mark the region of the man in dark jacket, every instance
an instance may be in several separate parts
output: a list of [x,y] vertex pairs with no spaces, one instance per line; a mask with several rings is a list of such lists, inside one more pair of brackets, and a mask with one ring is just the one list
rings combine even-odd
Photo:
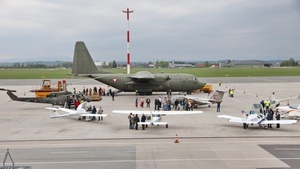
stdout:
[[140,122],[140,118],[139,120],[138,114],[136,114],[135,119],[135,129],[138,130],[138,122]]
[[[276,110],[275,116],[276,120],[280,121],[278,120],[280,120],[280,114],[278,110]],[[280,123],[277,123],[276,128],[280,128]]]
[[[141,118],[141,122],[145,122],[146,120],[146,115],[144,113]],[[142,124],[142,130],[145,130],[145,124]]]

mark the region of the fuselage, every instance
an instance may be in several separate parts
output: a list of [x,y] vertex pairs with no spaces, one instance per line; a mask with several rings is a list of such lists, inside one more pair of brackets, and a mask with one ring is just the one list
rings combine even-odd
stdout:
[[155,92],[159,92],[170,91],[179,92],[183,91],[187,92],[191,92],[194,90],[202,88],[205,84],[205,83],[200,82],[196,77],[188,74],[153,74],[155,78],[153,79],[135,79],[126,74],[102,74],[104,75],[94,76],[90,76],[96,80],[111,86],[122,91],[127,92],[150,92],[148,93]]

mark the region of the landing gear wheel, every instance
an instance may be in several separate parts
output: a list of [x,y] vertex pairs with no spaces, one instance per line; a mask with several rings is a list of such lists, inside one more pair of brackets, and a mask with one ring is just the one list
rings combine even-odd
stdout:
[[248,127],[246,123],[243,123],[243,128],[246,129],[248,128],[246,127]]
[[168,128],[168,124],[166,124],[166,128]]

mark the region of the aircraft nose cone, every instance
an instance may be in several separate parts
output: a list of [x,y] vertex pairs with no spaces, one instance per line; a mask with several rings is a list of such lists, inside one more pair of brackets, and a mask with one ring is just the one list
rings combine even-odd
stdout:
[[199,82],[200,87],[198,88],[201,88],[205,86],[206,84],[207,83]]

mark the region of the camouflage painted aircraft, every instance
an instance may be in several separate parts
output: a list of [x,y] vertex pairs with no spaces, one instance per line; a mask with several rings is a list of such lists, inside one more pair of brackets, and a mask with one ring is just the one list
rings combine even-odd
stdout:
[[145,94],[148,95],[152,94],[152,92],[165,92],[169,91],[176,92],[186,92],[190,95],[194,89],[195,90],[201,88],[206,84],[199,81],[195,76],[188,74],[153,74],[147,71],[141,71],[134,74],[113,74],[106,72],[98,70],[94,62],[85,45],[83,41],[78,41],[80,42],[76,42],[73,61],[72,74],[75,75],[92,78],[98,81],[113,87],[120,91],[127,92],[135,92],[141,95]]
[[[74,94],[72,92],[68,91],[51,92],[49,96],[45,97],[19,97],[12,93],[15,92],[16,92],[16,90],[12,90],[0,88],[0,90],[5,91],[7,91],[8,96],[14,101],[30,102],[35,103],[43,103],[55,105],[65,105],[65,103],[67,99],[68,95],[70,97],[73,97]],[[86,96],[81,93],[77,93],[76,96],[79,100],[83,99],[88,102],[92,101],[92,99]],[[72,102],[72,105],[74,105],[74,102]]]

